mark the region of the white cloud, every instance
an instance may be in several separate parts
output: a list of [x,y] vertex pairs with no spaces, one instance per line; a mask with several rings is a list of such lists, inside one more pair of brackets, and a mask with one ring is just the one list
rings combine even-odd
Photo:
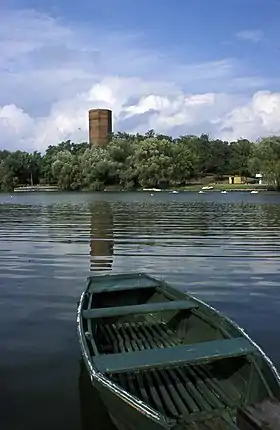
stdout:
[[252,43],[259,43],[262,39],[263,41],[264,36],[263,32],[260,30],[245,30],[237,33],[236,36],[239,39],[251,42]]
[[254,94],[252,98],[246,103],[235,108],[220,121],[220,131],[222,138],[230,140],[238,137],[245,136],[250,139],[254,139],[259,136],[268,135],[275,135],[280,134],[280,124],[279,120],[280,110],[280,93],[274,93],[267,91],[261,91]]
[[241,136],[253,138],[279,130],[276,119],[280,112],[280,95],[267,92],[257,92],[252,96],[246,92],[266,88],[267,82],[261,77],[244,75],[241,65],[234,58],[198,64],[184,64],[170,54],[142,48],[144,40],[142,34],[109,33],[99,28],[74,27],[64,24],[50,16],[31,11],[2,11],[0,15],[0,148],[40,150],[67,138],[76,141],[87,140],[88,109],[96,107],[112,108],[114,115],[114,128],[131,132],[144,132],[152,128],[159,132],[173,134],[209,132],[213,137],[228,137],[232,139]]

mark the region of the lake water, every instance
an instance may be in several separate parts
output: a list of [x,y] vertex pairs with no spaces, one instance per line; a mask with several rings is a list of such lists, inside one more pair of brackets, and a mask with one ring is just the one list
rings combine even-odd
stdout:
[[227,314],[247,330],[280,369],[280,195],[271,193],[250,194],[246,193],[181,193],[177,194],[157,193],[153,196],[148,193],[44,194],[0,195],[0,427],[4,430],[96,430],[112,428],[97,398],[93,396],[87,376],[82,367],[76,331],[76,305],[89,273],[145,271],[153,275],[163,277],[177,287],[188,290]]

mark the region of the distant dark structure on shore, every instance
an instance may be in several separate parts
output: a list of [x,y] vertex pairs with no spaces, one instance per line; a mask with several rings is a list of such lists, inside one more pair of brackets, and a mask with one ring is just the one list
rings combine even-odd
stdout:
[[90,109],[89,112],[89,141],[90,145],[101,147],[106,147],[109,141],[112,130],[112,111],[107,109]]

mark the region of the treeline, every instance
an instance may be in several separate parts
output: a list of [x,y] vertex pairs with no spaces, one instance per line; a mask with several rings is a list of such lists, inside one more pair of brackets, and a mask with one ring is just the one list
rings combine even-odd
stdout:
[[38,152],[29,153],[22,151],[11,152],[7,150],[0,151],[0,190],[12,190],[15,186],[43,184],[56,185],[62,190],[88,190],[97,191],[112,185],[117,185],[124,189],[133,189],[139,187],[156,187],[183,186],[196,179],[212,174],[217,181],[224,175],[239,175],[245,177],[251,177],[258,173],[262,173],[268,184],[280,190],[280,137],[274,136],[262,139],[256,142],[251,142],[245,139],[230,142],[218,140],[212,140],[204,133],[200,137],[191,135],[184,136],[174,139],[169,136],[157,134],[152,130],[143,135],[137,134],[118,133],[112,134],[110,142],[106,148],[90,147],[88,143],[77,144],[70,141],[62,142],[57,145],[50,145],[43,156]]

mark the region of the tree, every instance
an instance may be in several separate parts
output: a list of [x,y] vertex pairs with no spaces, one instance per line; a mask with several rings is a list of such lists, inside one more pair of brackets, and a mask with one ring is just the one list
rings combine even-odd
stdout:
[[53,176],[57,183],[59,189],[64,190],[76,189],[76,177],[77,171],[75,168],[75,158],[70,151],[66,150],[61,150],[57,155],[55,160],[52,165],[52,172]]
[[221,177],[226,174],[230,174],[230,148],[228,142],[224,142],[218,139],[211,142],[209,150],[211,155],[210,154],[208,165],[208,173],[211,173],[217,176],[217,178]]
[[264,138],[257,142],[251,142],[245,138],[230,143],[217,139],[211,140],[207,134],[181,136],[175,139],[170,136],[156,134],[153,129],[144,134],[130,134],[122,132],[112,133],[109,143],[106,148],[91,147],[87,142],[75,143],[68,140],[48,147],[44,155],[38,152],[28,153],[24,151],[16,151],[12,152],[5,150],[0,151],[0,190],[11,190],[18,185],[36,184],[40,183],[55,184],[62,190],[101,190],[110,185],[116,185],[125,189],[131,189],[139,187],[166,187],[183,185],[192,178],[203,177],[210,174],[219,178],[226,174],[236,174],[242,176],[247,176],[257,173],[262,173],[270,185],[280,189],[280,137],[274,136]]
[[249,161],[252,157],[254,144],[246,139],[240,139],[235,142],[231,142],[230,147],[230,160],[229,164],[230,174],[236,174],[242,176],[246,176],[244,177],[250,176]]
[[261,139],[254,149],[253,154],[250,165],[252,170],[255,173],[262,173],[264,177],[270,185],[274,187],[278,190],[280,190],[280,137],[276,136],[272,136],[270,137]]

